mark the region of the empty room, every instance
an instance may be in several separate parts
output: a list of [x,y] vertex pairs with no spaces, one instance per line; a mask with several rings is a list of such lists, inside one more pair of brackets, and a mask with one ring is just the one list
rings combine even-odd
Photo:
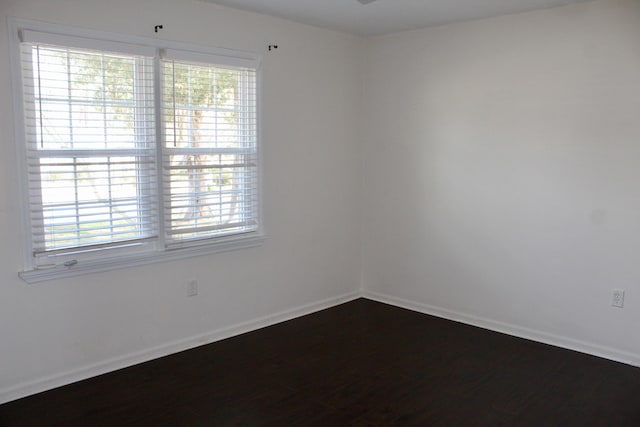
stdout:
[[401,426],[406,425],[639,426],[640,418],[640,0],[0,0],[0,338],[0,426]]

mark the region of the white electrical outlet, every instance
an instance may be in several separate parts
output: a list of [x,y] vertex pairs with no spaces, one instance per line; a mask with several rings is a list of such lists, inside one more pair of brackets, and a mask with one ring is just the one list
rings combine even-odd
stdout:
[[623,308],[624,304],[624,297],[625,291],[621,289],[612,289],[611,305],[619,308]]
[[196,280],[191,280],[187,285],[187,296],[191,297],[194,296],[198,295],[198,281]]

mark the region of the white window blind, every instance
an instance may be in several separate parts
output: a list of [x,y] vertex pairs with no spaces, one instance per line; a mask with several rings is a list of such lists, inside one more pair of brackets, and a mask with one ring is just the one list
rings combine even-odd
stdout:
[[[76,30],[56,32],[40,31],[39,24],[32,23],[17,29],[14,56],[20,59],[16,76],[22,87],[24,133],[17,134],[25,160],[24,177],[26,220],[30,241],[26,273],[73,266],[84,271],[103,271],[121,263],[133,266],[137,261],[165,259],[256,245],[260,240],[257,110],[257,58],[252,54],[219,49],[202,49],[181,43],[137,38],[130,44],[121,35],[102,40],[102,34]],[[53,275],[37,274],[38,278]]]
[[166,242],[169,247],[179,246],[185,242],[218,236],[255,231],[258,226],[257,210],[258,198],[256,108],[256,70],[250,68],[215,65],[166,59],[162,61],[164,140],[163,154],[164,210]]
[[28,183],[33,255],[39,263],[51,263],[45,260],[49,256],[100,248],[138,244],[157,236],[155,124],[153,93],[153,59],[141,56],[45,45],[26,41],[21,47],[24,90]]

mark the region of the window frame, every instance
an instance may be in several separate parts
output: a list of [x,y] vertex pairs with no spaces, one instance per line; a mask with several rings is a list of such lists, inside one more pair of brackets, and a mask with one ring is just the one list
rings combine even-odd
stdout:
[[[12,81],[14,116],[14,131],[18,158],[17,167],[23,235],[23,269],[18,275],[28,283],[33,283],[154,263],[170,261],[258,246],[265,240],[263,216],[261,114],[261,83],[262,77],[261,54],[159,39],[125,35],[10,17],[9,21],[10,41],[10,63],[12,71]],[[162,147],[164,143],[164,119],[161,109],[160,77],[161,57],[165,51],[171,51],[174,59],[201,62],[213,65],[242,66],[255,69],[256,93],[256,180],[257,201],[256,206],[257,230],[219,237],[213,237],[169,247],[165,245],[163,231],[156,247],[146,251],[113,251],[105,250],[98,256],[79,257],[80,261],[76,263],[59,263],[54,266],[37,268],[33,254],[33,237],[31,228],[27,160],[26,121],[24,113],[24,101],[20,38],[22,32],[44,33],[53,37],[52,44],[57,40],[59,44],[67,39],[86,44],[86,49],[107,50],[109,46],[118,45],[130,46],[134,49],[154,49],[155,96],[157,184],[161,193],[163,189],[162,174]],[[163,222],[163,199],[158,197],[158,221]],[[217,62],[210,61],[217,58]]]

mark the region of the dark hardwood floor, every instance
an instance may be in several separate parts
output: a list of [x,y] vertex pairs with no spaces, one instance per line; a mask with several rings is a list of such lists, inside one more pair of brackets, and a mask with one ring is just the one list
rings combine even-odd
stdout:
[[640,369],[594,357],[472,327],[361,299],[343,305],[264,329],[111,373],[9,403],[0,406],[1,426],[316,426],[456,426],[640,426]]

